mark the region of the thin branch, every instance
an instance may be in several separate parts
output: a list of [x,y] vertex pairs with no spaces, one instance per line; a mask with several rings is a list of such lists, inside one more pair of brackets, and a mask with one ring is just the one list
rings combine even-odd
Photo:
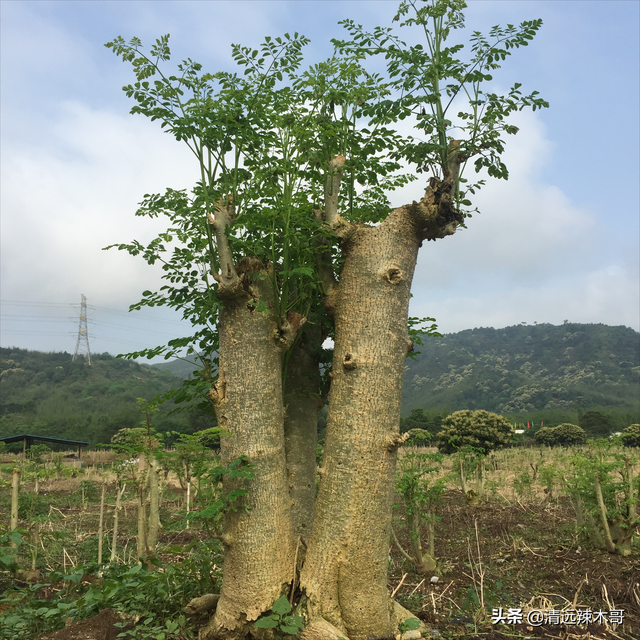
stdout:
[[221,270],[220,275],[213,275],[220,284],[222,289],[233,290],[238,286],[239,278],[235,266],[228,238],[226,232],[226,227],[231,225],[234,219],[235,210],[232,197],[229,196],[225,205],[221,199],[214,207],[214,216],[207,212],[208,221],[214,228]]
[[405,551],[399,542],[393,526],[391,526],[391,528],[392,536],[397,547],[403,556],[409,561],[413,564],[415,564],[415,560]]
[[345,162],[345,156],[337,155],[332,158],[329,163],[325,188],[324,219],[327,224],[334,230],[342,220],[338,212],[338,203],[340,184]]

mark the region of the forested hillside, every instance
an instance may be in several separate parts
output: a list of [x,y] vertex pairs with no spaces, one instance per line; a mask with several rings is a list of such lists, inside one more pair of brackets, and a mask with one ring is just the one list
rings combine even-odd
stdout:
[[[599,420],[609,419],[608,426],[602,432],[617,430],[640,420],[640,334],[626,327],[566,323],[560,327],[548,324],[511,326],[503,329],[483,328],[463,331],[440,338],[425,338],[416,361],[408,359],[405,373],[402,412],[406,417],[415,409],[424,409],[436,431],[440,416],[459,409],[483,409],[503,414],[516,421],[531,420],[532,427],[569,421],[580,424],[590,419],[589,410],[597,409]],[[137,398],[150,399],[178,387],[195,367],[179,360],[152,366],[116,358],[108,354],[95,355],[90,368],[81,360],[73,361],[69,353],[46,353],[8,348],[0,348],[0,437],[28,433],[106,443],[119,428],[138,426],[143,417],[137,405]],[[192,407],[188,412],[168,414],[173,405],[167,404],[152,419],[157,430],[189,432],[213,426],[213,418]]]
[[[0,351],[0,437],[28,433],[88,441],[93,444],[108,442],[113,434],[121,428],[138,426],[144,417],[137,404],[138,397],[148,400],[181,386],[182,381],[171,373],[148,365],[116,358],[108,354],[93,355],[91,366],[86,366],[83,359],[73,361],[69,353],[46,353],[3,347]],[[168,414],[172,406],[168,404],[153,416],[153,426],[160,431],[172,430],[190,432],[213,425],[212,418],[193,408],[187,413]]]
[[403,416],[416,408],[431,410],[445,407],[452,411],[460,409],[483,409],[507,415],[547,412],[583,412],[592,407],[638,416],[640,412],[640,333],[623,326],[566,323],[560,326],[548,324],[511,326],[502,329],[482,328],[464,331],[438,338],[425,338],[416,361],[408,360],[405,372],[403,396]]

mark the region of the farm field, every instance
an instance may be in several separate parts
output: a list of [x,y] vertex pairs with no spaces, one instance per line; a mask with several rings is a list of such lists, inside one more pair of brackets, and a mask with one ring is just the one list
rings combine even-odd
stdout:
[[[401,448],[393,529],[398,544],[392,542],[389,553],[389,589],[397,601],[427,624],[426,636],[437,638],[640,638],[640,548],[635,537],[628,554],[609,553],[586,537],[587,526],[577,528],[575,503],[569,479],[576,454],[589,452],[588,448],[508,448],[471,463],[466,497],[460,486],[459,467],[470,462],[454,455],[438,460],[434,448]],[[207,489],[193,485],[187,519],[184,485],[175,473],[161,474],[161,527],[155,559],[137,564],[138,495],[133,484],[120,474],[121,497],[115,551],[112,547],[117,475],[122,456],[106,452],[87,452],[83,468],[56,467],[45,459],[41,469],[7,454],[0,463],[0,543],[3,560],[12,555],[18,559],[19,571],[0,571],[0,637],[8,640],[135,637],[161,640],[195,638],[209,613],[185,614],[185,607],[196,597],[220,592],[223,558],[221,543],[215,537],[215,523],[208,515]],[[419,531],[423,549],[429,548],[429,521],[433,522],[433,552],[438,566],[421,574],[409,560],[412,538],[403,473],[429,479],[423,486],[422,511],[433,515]],[[17,548],[10,548],[11,479],[13,467],[22,466]],[[526,615],[536,609],[558,621],[570,619],[570,612],[606,612],[590,624],[527,624]],[[511,610],[523,610],[522,624],[492,624],[492,619]],[[97,565],[101,496],[105,485],[102,566]],[[610,462],[634,449],[606,448]],[[622,624],[611,623],[610,612],[623,611]],[[637,483],[640,470],[636,454],[631,466]],[[41,477],[35,494],[35,472]]]

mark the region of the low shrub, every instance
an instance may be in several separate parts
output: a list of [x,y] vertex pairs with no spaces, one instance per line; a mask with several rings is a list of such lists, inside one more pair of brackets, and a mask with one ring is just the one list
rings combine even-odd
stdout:
[[621,437],[622,442],[625,447],[640,447],[640,424],[633,424],[628,427],[622,432]]

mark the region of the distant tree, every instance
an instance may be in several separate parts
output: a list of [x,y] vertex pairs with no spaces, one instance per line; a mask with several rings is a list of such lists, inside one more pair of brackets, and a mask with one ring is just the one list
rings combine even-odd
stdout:
[[640,447],[640,424],[633,424],[623,430],[621,437],[623,443],[625,447]]
[[556,444],[562,446],[568,446],[582,444],[586,443],[587,434],[580,426],[567,423],[564,423],[554,428],[554,435],[556,440]]
[[535,434],[535,438],[538,443],[550,446],[568,446],[582,444],[586,442],[587,436],[586,432],[580,426],[568,423],[564,423],[556,427],[550,428],[543,427]]
[[513,430],[511,424],[503,417],[497,414],[482,410],[471,411],[467,410],[461,410],[453,413],[445,418],[442,423],[442,430],[437,434],[439,450],[444,453],[453,453],[465,447],[471,447],[486,454],[507,444],[511,441]]
[[440,412],[436,410],[425,411],[424,409],[420,408],[412,410],[410,415],[404,418],[401,418],[400,431],[402,433],[408,432],[412,429],[422,429],[428,431],[432,434],[436,433],[441,429],[443,420],[449,412],[445,411]]
[[[121,429],[112,436],[111,439],[112,444],[136,447],[143,446],[148,446],[147,437],[148,435],[147,428],[143,427],[136,427],[134,428],[125,428]],[[153,445],[157,445],[158,439],[162,439],[162,434],[158,434],[155,429],[151,429],[151,436],[154,440]]]
[[405,442],[405,445],[409,446],[420,447],[429,446],[433,437],[431,433],[425,429],[419,428],[413,428],[408,431],[409,437]]
[[43,456],[51,453],[51,448],[45,444],[37,444],[30,447],[28,451],[28,458],[37,464],[43,464]]
[[536,442],[539,444],[549,446],[554,446],[555,442],[554,434],[555,427],[542,427],[536,432],[534,437]]
[[208,429],[202,430],[194,433],[193,436],[197,438],[198,443],[208,449],[216,450],[220,449],[220,443],[221,429],[217,427],[213,427]]
[[401,419],[400,428],[400,432],[403,433],[407,432],[413,429],[419,429],[428,430],[430,425],[430,421],[423,408],[414,409],[408,417]]
[[579,419],[579,425],[586,433],[588,437],[598,438],[603,437],[607,437],[616,430],[611,418],[597,410],[590,410],[583,414]]

